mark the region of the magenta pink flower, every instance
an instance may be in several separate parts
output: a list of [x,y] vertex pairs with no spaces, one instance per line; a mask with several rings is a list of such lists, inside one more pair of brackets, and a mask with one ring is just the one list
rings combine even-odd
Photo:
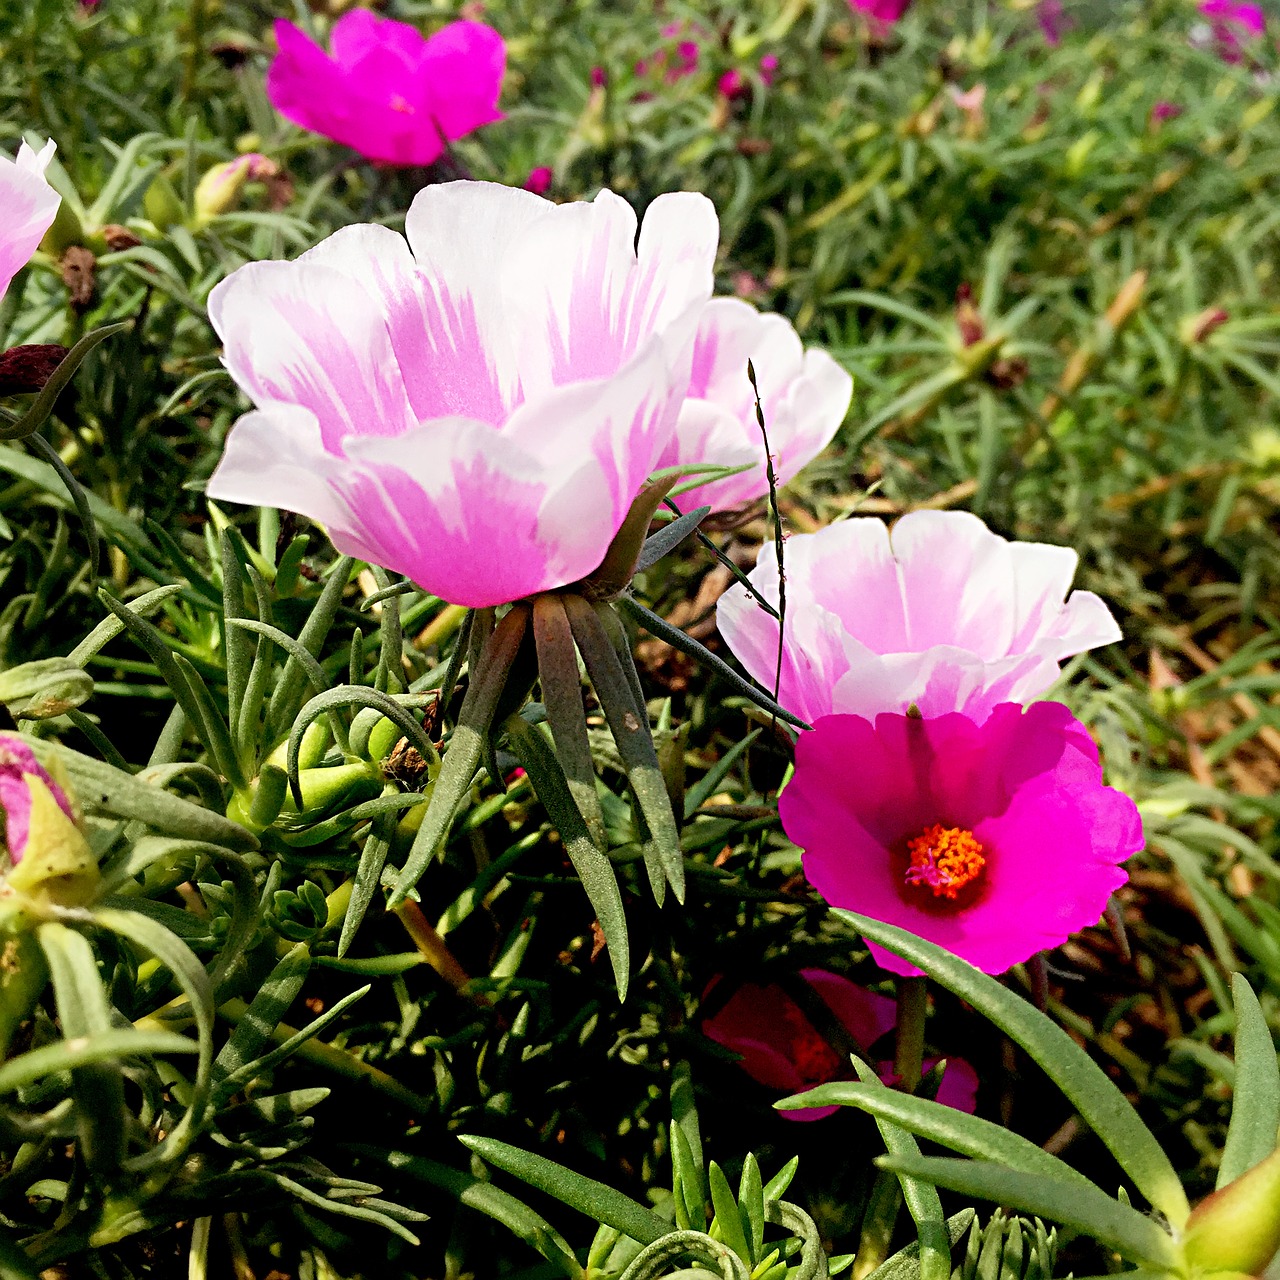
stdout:
[[871,18],[880,22],[890,24],[900,20],[909,6],[911,0],[847,0],[852,8],[865,14]]
[[740,69],[732,68],[722,74],[717,83],[717,90],[722,96],[731,100],[747,96],[750,92],[750,82]]
[[[896,925],[944,947],[986,972],[999,973],[1098,921],[1111,894],[1127,880],[1120,864],[1144,845],[1137,807],[1125,794],[1103,785],[1096,744],[1062,704],[1042,702],[1025,709],[1015,704],[1000,704],[981,724],[960,713],[925,719],[885,713],[871,721],[855,715],[824,716],[798,738],[794,775],[779,799],[780,818],[788,837],[804,850],[804,874],[827,903]],[[919,971],[874,943],[870,945],[878,964],[901,975]]]
[[293,262],[250,262],[210,294],[209,311],[232,375],[258,408],[237,422],[207,492],[214,498],[288,508],[322,522],[339,550],[403,573],[447,601],[470,606],[494,605],[576,581],[597,567],[638,491],[668,447],[688,379],[697,323],[709,297],[718,230],[709,200],[690,192],[659,196],[650,206],[636,243],[637,217],[625,200],[605,190],[592,202],[554,205],[525,191],[490,183],[458,182],[427,186],[415,199],[406,219],[407,238],[378,224],[345,227]]
[[1174,119],[1183,114],[1184,108],[1180,105],[1172,102],[1160,100],[1156,102],[1151,108],[1149,120],[1152,126],[1156,126],[1170,119]]
[[778,54],[766,54],[761,59],[760,63],[761,79],[766,86],[772,86],[779,62]]
[[459,139],[479,127],[503,118],[497,109],[505,63],[505,47],[501,35],[484,24],[466,21],[451,23],[427,39],[408,24],[380,17],[363,8],[348,12],[333,25],[328,55],[290,22],[279,19],[274,26],[279,52],[271,65],[266,82],[268,97],[279,112],[297,125],[349,146],[372,160],[391,165],[427,165],[439,158],[448,140]]
[[536,195],[544,195],[551,185],[553,180],[553,170],[545,165],[533,168],[524,184],[524,189]]
[[1222,59],[1233,64],[1241,60],[1244,40],[1257,38],[1265,34],[1265,13],[1259,5],[1233,0],[1200,0],[1199,11],[1210,23],[1215,48]]
[[44,178],[44,172],[56,148],[51,139],[37,154],[23,141],[15,161],[0,154],[0,298],[4,295],[14,276],[30,259],[57,214],[61,198]]
[[[1120,639],[1120,632],[1104,603],[1090,592],[1074,592],[1063,604],[1078,561],[1075,552],[1065,547],[1005,541],[968,513],[925,511],[905,515],[890,530],[877,517],[856,518],[789,539],[785,548],[788,604],[780,702],[808,722],[837,711],[870,717],[885,711],[905,712],[914,703],[926,717],[958,710],[981,720],[997,703],[1028,700],[1050,687],[1065,658]],[[732,651],[758,682],[773,687],[779,626],[737,583],[718,602],[718,627]],[[766,545],[749,579],[765,598],[777,604],[777,566],[772,544]]]
[[710,463],[727,466],[751,465],[750,470],[700,486],[680,497],[684,510],[707,504],[722,512],[767,494],[764,441],[756,418],[754,396],[747,374],[747,361],[752,360],[779,484],[788,481],[829,443],[843,420],[852,396],[852,377],[820,349],[805,350],[792,325],[781,315],[760,313],[739,298],[716,298],[706,308],[699,324],[690,383],[675,435],[663,459],[663,466]]
[[1053,48],[1060,45],[1065,31],[1073,24],[1065,18],[1062,0],[1040,0],[1036,10],[1036,16],[1045,42]]
[[[713,1041],[742,1055],[738,1065],[754,1080],[768,1088],[795,1094],[834,1080],[854,1078],[846,1053],[831,1044],[782,985],[743,983],[702,1025],[702,1032]],[[801,970],[800,974],[864,1054],[895,1029],[896,1003],[834,973],[813,968]],[[948,1059],[937,1100],[969,1114],[975,1110],[978,1078],[970,1064],[962,1059]],[[788,1120],[818,1120],[839,1110],[836,1105],[779,1112]],[[895,1082],[892,1057],[873,1060],[884,1083]],[[923,1070],[930,1071],[939,1059],[926,1059]],[[723,979],[716,979],[708,990],[709,996]]]
[[0,732],[0,848],[7,852],[10,865],[18,865],[26,852],[31,822],[33,801],[33,787],[43,786],[67,817],[74,821],[74,812],[66,794],[37,761],[30,747],[14,734]]

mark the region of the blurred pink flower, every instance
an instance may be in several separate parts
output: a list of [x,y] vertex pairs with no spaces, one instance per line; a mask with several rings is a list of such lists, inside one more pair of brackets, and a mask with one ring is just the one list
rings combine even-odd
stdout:
[[1040,0],[1036,10],[1036,16],[1045,42],[1052,47],[1060,46],[1064,34],[1073,24],[1069,19],[1065,18],[1062,0]]
[[395,570],[452,603],[487,607],[574,582],[597,567],[634,498],[668,446],[688,381],[696,327],[711,292],[718,223],[709,200],[693,193],[662,194],[648,208],[636,247],[637,216],[623,199],[605,190],[591,203],[552,204],[528,192],[491,183],[453,182],[422,189],[406,216],[406,238],[381,225],[349,225],[293,262],[263,261],[241,267],[211,292],[208,309],[232,375],[258,408],[237,422],[207,492],[219,500],[284,507],[323,522],[339,550]]
[[545,165],[533,168],[524,184],[524,189],[536,195],[544,195],[551,185],[553,180],[553,170]]
[[1215,47],[1220,57],[1231,63],[1241,61],[1243,47],[1242,39],[1253,39],[1265,34],[1265,17],[1263,9],[1259,5],[1231,0],[1200,0],[1199,11],[1210,23]]
[[26,853],[36,788],[43,788],[67,817],[75,821],[72,806],[63,790],[37,761],[30,747],[14,734],[0,732],[0,851],[7,852],[10,865],[17,865]]
[[1167,120],[1173,119],[1183,114],[1184,108],[1178,104],[1166,101],[1158,101],[1152,106],[1150,114],[1150,121],[1152,125],[1157,125]]
[[[807,721],[836,712],[865,716],[917,706],[926,717],[956,711],[983,719],[997,703],[1030,700],[1051,686],[1065,658],[1122,638],[1106,605],[1095,594],[1076,591],[1063,604],[1078,561],[1075,551],[1065,547],[1004,540],[967,512],[921,511],[903,516],[890,530],[878,517],[855,518],[790,538],[786,544],[787,610],[780,702]],[[773,687],[779,626],[735,583],[718,603],[718,628],[734,654],[758,681]],[[757,591],[777,605],[777,565],[772,543],[765,546],[750,579]]]
[[779,62],[778,54],[766,54],[761,59],[760,63],[761,79],[766,86],[772,86]]
[[[804,850],[804,875],[827,902],[903,928],[948,949],[985,972],[1000,973],[1099,920],[1111,894],[1128,879],[1120,864],[1143,847],[1142,822],[1132,799],[1103,784],[1097,748],[1087,731],[1061,703],[1043,702],[1027,707],[1002,703],[981,724],[960,713],[923,718],[882,713],[873,721],[852,715],[824,716],[798,738],[794,775],[779,799],[780,819],[788,837]],[[875,944],[869,944],[878,964],[898,974],[916,974],[919,970]]]
[[779,484],[789,481],[831,441],[847,412],[852,394],[852,378],[824,351],[812,348],[806,351],[790,322],[778,314],[762,314],[739,298],[716,298],[705,308],[698,328],[690,384],[675,434],[661,465],[714,463],[731,467],[751,463],[751,470],[703,485],[680,496],[682,508],[689,510],[706,503],[721,512],[768,494],[764,442],[756,417],[754,396],[746,371],[751,359],[760,389],[765,422]]
[[55,151],[55,143],[50,139],[38,154],[23,141],[15,161],[0,153],[0,298],[4,295],[14,276],[29,260],[56,216],[61,198],[44,178],[44,172]]
[[909,6],[911,0],[848,0],[851,8],[866,14],[872,19],[885,23],[893,23],[901,19]]
[[[737,987],[725,1003],[701,1023],[704,1036],[742,1056],[738,1065],[756,1082],[791,1095],[833,1080],[854,1078],[846,1056],[829,1042],[782,985],[745,983]],[[799,973],[864,1054],[894,1029],[896,1021],[895,1002],[832,972],[810,968]],[[975,1110],[978,1078],[970,1064],[962,1059],[948,1059],[937,1100],[969,1114]],[[826,1117],[839,1109],[836,1105],[779,1112],[786,1119],[808,1121]],[[876,1061],[877,1072],[885,1083],[894,1083],[894,1062],[890,1059]],[[939,1059],[926,1059],[923,1069],[929,1072]],[[709,995],[723,979],[716,979],[708,990]]]
[[607,75],[603,67],[599,66],[592,66],[590,74],[590,82],[593,88],[602,88],[606,86],[607,82]]
[[266,91],[276,109],[294,123],[355,149],[371,160],[391,165],[427,165],[439,158],[448,140],[459,139],[479,127],[503,118],[497,107],[505,64],[505,46],[499,33],[482,23],[455,21],[428,38],[408,24],[380,17],[366,9],[353,9],[333,25],[328,55],[290,22],[278,19],[274,28],[279,51],[268,72]]
[[732,68],[722,74],[717,84],[717,90],[724,98],[735,99],[747,96],[750,91],[750,83],[746,76],[738,69]]

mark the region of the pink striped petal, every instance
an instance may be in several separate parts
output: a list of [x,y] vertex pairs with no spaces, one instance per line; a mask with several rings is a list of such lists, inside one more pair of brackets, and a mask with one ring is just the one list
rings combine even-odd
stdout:
[[0,298],[5,293],[14,276],[30,260],[43,236],[55,218],[61,199],[44,177],[44,171],[55,150],[51,139],[37,154],[23,141],[15,161],[0,154]]

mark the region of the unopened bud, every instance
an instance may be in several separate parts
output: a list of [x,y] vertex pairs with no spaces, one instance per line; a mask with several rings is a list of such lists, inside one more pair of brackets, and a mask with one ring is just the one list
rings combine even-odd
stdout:
[[982,340],[985,335],[985,325],[981,315],[972,300],[972,287],[967,283],[961,283],[958,287],[956,293],[955,316],[957,325],[963,345],[969,347]]
[[37,761],[32,748],[17,735],[0,733],[0,809],[4,823],[4,846],[9,866],[0,883],[0,903],[15,900],[38,904],[54,903],[60,906],[82,905],[92,899],[98,884],[98,865],[81,830],[65,784]]
[[1280,1154],[1279,1150],[1198,1204],[1188,1221],[1184,1243],[1185,1258],[1195,1272],[1235,1272],[1260,1277],[1280,1250]]
[[198,223],[204,224],[216,216],[229,212],[237,206],[245,185],[250,181],[264,181],[278,177],[281,172],[276,162],[265,156],[255,152],[213,167],[205,173],[197,186],[194,197],[195,216]]
[[1181,336],[1187,345],[1194,345],[1202,342],[1230,319],[1229,313],[1224,309],[1210,307],[1192,317],[1187,318],[1180,327]]

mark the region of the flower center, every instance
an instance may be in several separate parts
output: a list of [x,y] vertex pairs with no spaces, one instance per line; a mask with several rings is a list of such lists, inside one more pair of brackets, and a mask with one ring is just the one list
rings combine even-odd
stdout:
[[404,114],[415,114],[415,109],[406,98],[397,93],[392,93],[389,104],[392,110]]
[[904,875],[909,885],[929,887],[936,897],[956,898],[959,890],[979,877],[986,860],[983,855],[983,847],[970,830],[959,828],[946,828],[936,822],[906,844],[911,862]]

